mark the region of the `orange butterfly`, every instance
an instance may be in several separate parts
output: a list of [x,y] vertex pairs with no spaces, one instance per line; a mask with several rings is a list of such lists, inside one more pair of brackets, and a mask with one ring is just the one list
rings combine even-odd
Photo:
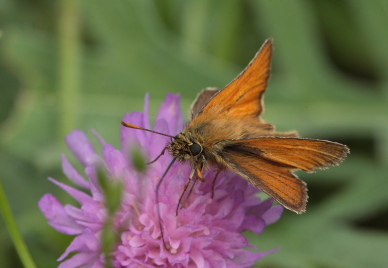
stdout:
[[276,132],[274,127],[260,118],[264,110],[263,98],[270,74],[271,57],[273,50],[273,39],[268,39],[245,70],[234,80],[222,90],[207,89],[200,94],[192,106],[191,121],[181,133],[174,137],[143,128],[125,122],[121,122],[125,127],[144,130],[171,137],[172,140],[154,162],[167,150],[171,153],[174,159],[170,166],[176,160],[183,162],[188,160],[192,168],[192,172],[178,203],[177,212],[182,199],[192,180],[196,179],[203,180],[202,170],[209,165],[218,167],[218,172],[213,181],[213,194],[215,182],[220,171],[230,169],[275,199],[285,207],[298,213],[305,212],[308,197],[306,183],[297,178],[293,171],[300,169],[310,173],[318,169],[327,168],[331,165],[337,165],[344,160],[349,152],[348,147],[339,143],[323,140],[299,138],[297,132]]

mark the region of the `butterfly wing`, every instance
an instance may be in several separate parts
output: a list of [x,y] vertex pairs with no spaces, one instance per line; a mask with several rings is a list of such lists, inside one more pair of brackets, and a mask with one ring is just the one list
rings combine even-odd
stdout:
[[224,164],[272,197],[287,208],[301,214],[305,210],[308,197],[306,184],[302,181],[298,179],[296,175],[291,172],[294,170],[301,169],[308,172],[312,172],[318,169],[322,169],[341,163],[349,152],[349,149],[344,145],[338,143],[320,140],[279,137],[265,137],[261,138],[227,141],[223,142],[223,150],[219,151],[219,156],[222,157]]
[[332,165],[337,165],[343,161],[349,152],[348,147],[342,144],[334,142],[323,140],[299,138],[281,137],[262,137],[258,138],[246,139],[230,141],[223,141],[228,145],[224,147],[227,150],[237,150],[252,154],[280,164],[309,172],[313,172],[318,169],[325,169]]
[[219,91],[219,89],[217,88],[212,87],[208,87],[198,94],[197,98],[196,99],[193,103],[190,110],[191,115],[191,119],[195,118],[203,109],[209,102]]
[[262,114],[264,109],[263,98],[263,93],[265,92],[270,74],[271,59],[273,48],[272,39],[267,39],[259,51],[251,62],[243,72],[234,80],[221,91],[217,93],[198,114],[199,116],[201,113],[208,114],[227,114],[228,117],[258,117]]
[[244,178],[249,182],[260,189],[267,194],[272,197],[285,207],[298,213],[302,213],[305,211],[308,197],[306,183],[297,178],[297,176],[291,173],[288,166],[283,166],[260,158],[253,159],[250,157],[241,153],[236,153],[227,155],[228,167]]

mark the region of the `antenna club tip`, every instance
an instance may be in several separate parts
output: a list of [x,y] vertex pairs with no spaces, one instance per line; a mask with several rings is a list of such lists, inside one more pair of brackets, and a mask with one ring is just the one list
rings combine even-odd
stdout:
[[137,129],[146,131],[157,134],[165,136],[172,138],[173,138],[175,137],[167,134],[166,134],[155,131],[141,127],[135,125],[122,121],[121,120],[121,125],[122,125],[128,128]]
[[122,125],[129,128],[141,129],[143,129],[139,127],[131,124],[129,123],[127,123],[123,121],[121,121],[121,125]]

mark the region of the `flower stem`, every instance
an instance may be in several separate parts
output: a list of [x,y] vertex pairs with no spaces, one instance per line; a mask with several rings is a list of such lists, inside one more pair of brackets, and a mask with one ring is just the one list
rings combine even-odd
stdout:
[[58,30],[59,34],[58,47],[58,69],[58,87],[59,93],[58,97],[59,105],[59,134],[61,138],[67,134],[76,127],[77,121],[77,117],[79,110],[80,95],[79,91],[80,75],[80,59],[81,55],[80,50],[80,13],[78,0],[60,0],[59,3]]
[[25,268],[35,268],[36,266],[21,235],[18,229],[10,207],[3,188],[2,184],[0,179],[0,211],[4,219],[7,228],[10,234],[12,240],[18,253],[23,264]]

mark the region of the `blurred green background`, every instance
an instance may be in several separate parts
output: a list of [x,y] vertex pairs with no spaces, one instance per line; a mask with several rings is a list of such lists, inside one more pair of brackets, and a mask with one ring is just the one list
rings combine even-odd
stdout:
[[[224,87],[247,65],[267,37],[274,37],[273,73],[266,96],[266,112],[263,117],[282,131],[297,129],[303,137],[328,139],[348,144],[352,153],[341,166],[313,174],[297,173],[308,183],[310,197],[306,214],[299,215],[286,210],[279,222],[269,227],[259,237],[247,232],[248,239],[262,251],[280,247],[280,251],[261,260],[257,266],[295,268],[388,267],[388,1],[338,0],[297,1],[275,0],[160,1],[142,0],[61,0],[1,0],[0,5],[0,176],[20,228],[39,267],[56,267],[58,259],[72,238],[59,234],[48,226],[36,203],[46,192],[52,192],[64,202],[72,202],[68,196],[47,180],[48,175],[67,182],[61,171],[60,152],[70,155],[63,138],[74,128],[85,130],[92,138],[90,130],[95,129],[110,143],[119,146],[120,120],[125,113],[143,109],[145,92],[151,93],[151,116],[155,116],[159,106],[168,92],[181,93],[183,111],[187,110],[198,92],[207,86]],[[22,267],[3,224],[0,220],[0,258],[2,267]]]

